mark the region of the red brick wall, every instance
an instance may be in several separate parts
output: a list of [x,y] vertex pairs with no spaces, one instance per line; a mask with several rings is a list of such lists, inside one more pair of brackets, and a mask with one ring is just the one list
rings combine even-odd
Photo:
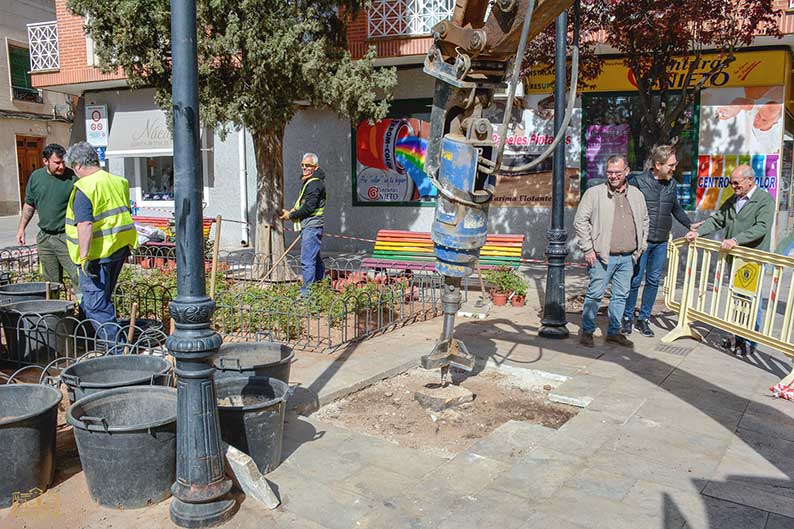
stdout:
[[98,69],[87,64],[86,47],[86,40],[83,28],[83,18],[72,15],[66,8],[66,0],[56,0],[56,11],[58,31],[58,38],[60,70],[56,72],[31,74],[32,84],[36,87],[48,87],[60,85],[112,80],[125,79],[124,73],[120,70],[110,74],[103,74]]
[[415,55],[424,56],[432,42],[432,37],[404,37],[368,39],[367,34],[367,11],[362,11],[356,18],[348,21],[347,30],[348,47],[354,58],[361,58],[370,46],[375,46],[378,58],[389,58],[411,56]]

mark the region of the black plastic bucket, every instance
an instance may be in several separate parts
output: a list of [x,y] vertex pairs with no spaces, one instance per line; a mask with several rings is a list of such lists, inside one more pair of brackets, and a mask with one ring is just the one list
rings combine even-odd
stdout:
[[9,384],[0,386],[0,467],[2,474],[0,481],[0,508],[8,507],[15,501],[23,502],[40,494],[46,490],[53,479],[58,405],[62,399],[62,394],[51,386],[34,384]]
[[228,377],[215,380],[216,398],[217,396],[222,440],[251,456],[261,473],[265,474],[270,472],[280,465],[287,392],[289,388],[285,382],[274,378],[262,377]]
[[235,377],[246,376],[271,377],[289,384],[289,376],[291,364],[294,358],[294,352],[292,348],[284,344],[273,342],[244,342],[223,344],[212,358],[212,362],[216,370],[215,378]]
[[121,387],[147,385],[168,385],[170,381],[169,375],[171,366],[167,360],[159,356],[139,355],[109,355],[86,360],[75,363],[66,368],[61,374],[61,379],[66,386],[70,401],[74,403],[84,397],[98,392]]
[[67,317],[74,314],[75,301],[38,299],[0,305],[0,318],[6,338],[7,350],[7,358],[13,361],[31,363],[47,363],[59,356],[71,356],[72,348],[70,337],[74,332],[76,319]]
[[[47,298],[47,282],[26,282],[22,283],[5,284],[0,287],[0,298],[8,298],[9,302],[35,300],[39,299],[43,300]],[[56,299],[62,287],[61,283],[49,283],[49,299]]]
[[133,386],[113,389],[87,396],[70,407],[67,414],[67,422],[73,426],[79,455],[91,498],[100,504],[108,507],[126,509],[143,507],[157,503],[169,497],[171,488],[176,478],[176,434],[177,390],[172,388],[155,386]]

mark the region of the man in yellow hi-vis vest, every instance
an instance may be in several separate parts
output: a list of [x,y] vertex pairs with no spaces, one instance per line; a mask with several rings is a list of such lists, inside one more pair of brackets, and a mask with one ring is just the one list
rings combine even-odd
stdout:
[[301,164],[302,174],[302,186],[294,206],[289,210],[284,209],[281,216],[282,220],[293,220],[294,229],[301,232],[301,262],[303,283],[301,289],[303,295],[308,295],[308,288],[313,282],[322,280],[324,276],[324,267],[320,253],[324,228],[324,211],[326,203],[325,174],[318,166],[319,158],[315,153],[305,153],[302,158]]
[[97,339],[105,342],[108,351],[112,351],[113,344],[107,342],[117,339],[116,313],[111,299],[122,267],[130,253],[130,249],[137,247],[137,235],[129,208],[129,185],[126,179],[101,170],[97,154],[92,146],[85,141],[70,146],[66,154],[66,163],[78,177],[67,206],[65,230],[68,250],[71,258],[78,266],[82,294],[81,307],[86,317],[91,320],[97,331]]

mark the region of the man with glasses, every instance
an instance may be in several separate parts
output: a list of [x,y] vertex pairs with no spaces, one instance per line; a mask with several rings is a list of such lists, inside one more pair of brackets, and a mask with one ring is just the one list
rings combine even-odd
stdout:
[[319,157],[313,153],[307,153],[302,156],[301,167],[301,174],[302,186],[297,199],[292,209],[288,210],[284,209],[280,218],[284,220],[293,220],[294,231],[301,231],[301,262],[303,283],[301,287],[301,292],[304,296],[308,294],[308,288],[313,282],[322,280],[324,276],[324,267],[320,253],[324,228],[324,210],[326,202],[325,176],[323,170],[318,167]]
[[578,247],[583,252],[589,268],[590,281],[583,306],[580,344],[586,347],[594,347],[595,316],[607,287],[611,282],[611,296],[608,309],[609,321],[606,341],[631,348],[633,344],[621,331],[621,322],[634,268],[647,245],[649,220],[644,197],[640,191],[626,182],[629,169],[625,156],[615,155],[607,160],[607,182],[590,188],[582,196],[574,221]]
[[673,217],[689,230],[692,222],[677,199],[676,184],[672,177],[678,163],[674,149],[669,145],[657,145],[651,152],[649,170],[630,180],[630,184],[636,186],[644,196],[649,218],[649,227],[647,248],[635,266],[630,289],[623,316],[622,333],[628,335],[632,333],[635,309],[641,282],[645,283],[639,312],[636,323],[637,330],[644,336],[653,337],[654,333],[650,326],[650,316],[658,291],[660,278],[666,261],[667,243],[672,226]]
[[[742,163],[731,172],[730,181],[734,194],[726,200],[719,210],[695,230],[691,230],[686,236],[687,241],[692,241],[698,236],[704,236],[725,229],[725,238],[720,246],[727,251],[738,245],[744,247],[766,251],[770,250],[775,207],[774,200],[768,193],[755,186],[755,177],[752,167]],[[741,357],[755,352],[756,343],[735,335],[734,346],[734,354]],[[760,304],[756,324],[756,329],[760,328],[761,310]]]

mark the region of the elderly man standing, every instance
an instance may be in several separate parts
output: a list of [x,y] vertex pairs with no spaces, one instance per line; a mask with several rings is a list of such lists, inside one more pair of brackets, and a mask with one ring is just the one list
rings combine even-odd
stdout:
[[626,179],[630,169],[624,156],[612,156],[607,161],[607,182],[588,189],[582,197],[574,221],[578,245],[589,267],[590,280],[582,312],[582,328],[580,342],[583,346],[592,347],[595,327],[595,316],[607,287],[611,283],[611,297],[608,309],[609,321],[606,341],[627,347],[634,345],[621,331],[621,322],[635,264],[646,248],[649,222],[644,196],[636,187],[628,186]]
[[78,264],[82,294],[81,306],[87,318],[93,320],[98,332],[98,338],[107,342],[111,338],[107,324],[116,321],[116,312],[112,302],[112,296],[120,271],[132,248],[137,247],[137,235],[129,209],[129,185],[126,179],[110,174],[100,168],[97,154],[92,146],[85,141],[71,146],[66,153],[66,162],[79,178],[75,185],[66,210],[66,235],[68,248],[72,261]]
[[[729,250],[738,245],[744,247],[766,251],[770,251],[775,205],[774,200],[768,193],[756,187],[754,172],[749,165],[743,164],[736,167],[729,178],[734,194],[724,202],[718,211],[698,227],[697,231],[690,231],[686,236],[687,240],[692,241],[699,235],[704,236],[725,229],[725,238],[721,245],[722,249]],[[755,353],[756,342],[746,341],[743,337],[735,336],[734,355],[743,356],[749,353]],[[756,328],[760,327],[761,305],[757,315]]]
[[659,282],[667,257],[668,238],[671,230],[673,217],[688,230],[692,224],[686,212],[680,204],[677,197],[676,184],[672,177],[678,163],[674,149],[671,145],[657,145],[652,151],[650,156],[651,168],[628,182],[641,191],[644,196],[649,215],[649,228],[647,248],[636,265],[623,316],[622,329],[623,334],[631,335],[634,319],[634,313],[640,286],[644,279],[644,286],[640,309],[636,322],[637,330],[644,336],[653,337],[654,333],[650,326],[650,316],[658,292]]
[[64,160],[65,150],[60,144],[48,144],[42,152],[43,167],[34,171],[28,181],[16,239],[19,245],[26,245],[25,230],[36,211],[39,217],[39,231],[36,240],[41,271],[43,280],[58,283],[63,281],[63,271],[69,276],[75,293],[79,299],[78,273],[76,267],[69,257],[65,235],[65,216],[67,205],[77,178],[73,172],[65,166]]
[[293,220],[294,231],[301,231],[301,262],[303,282],[301,288],[301,292],[304,296],[308,294],[308,288],[313,282],[322,280],[324,276],[324,267],[320,253],[324,228],[324,210],[326,203],[325,174],[319,166],[319,157],[313,153],[305,153],[302,158],[301,165],[302,177],[302,186],[294,206],[289,210],[284,209],[280,218],[284,220]]

